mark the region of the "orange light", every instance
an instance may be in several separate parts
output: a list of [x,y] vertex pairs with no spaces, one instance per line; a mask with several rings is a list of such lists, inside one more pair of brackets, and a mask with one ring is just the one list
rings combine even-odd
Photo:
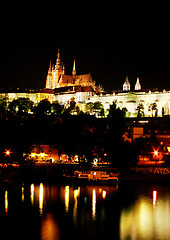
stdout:
[[153,207],[155,207],[157,198],[157,191],[154,190],[153,193]]
[[156,156],[158,156],[158,151],[156,149],[154,152],[155,157]]
[[103,199],[107,198],[106,197],[106,190],[105,192],[103,189],[102,194]]
[[6,148],[5,153],[5,157],[8,156],[10,156],[11,152],[10,149],[8,151]]

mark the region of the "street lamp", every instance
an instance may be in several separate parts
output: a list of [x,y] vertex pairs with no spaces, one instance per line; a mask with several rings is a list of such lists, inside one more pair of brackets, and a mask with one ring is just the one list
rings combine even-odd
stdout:
[[12,152],[11,152],[9,148],[9,150],[5,149],[5,153],[4,151],[5,155],[5,157],[9,156],[10,158],[10,156]]

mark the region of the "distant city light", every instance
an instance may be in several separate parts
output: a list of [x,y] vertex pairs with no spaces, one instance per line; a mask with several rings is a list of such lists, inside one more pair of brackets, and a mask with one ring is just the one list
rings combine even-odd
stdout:
[[107,198],[106,197],[106,191],[104,190],[103,189],[102,194],[103,199]]
[[5,155],[5,157],[10,156],[12,152],[11,152],[9,148],[9,150],[5,149],[5,153],[4,151]]
[[154,156],[158,156],[158,151],[156,149],[154,152]]

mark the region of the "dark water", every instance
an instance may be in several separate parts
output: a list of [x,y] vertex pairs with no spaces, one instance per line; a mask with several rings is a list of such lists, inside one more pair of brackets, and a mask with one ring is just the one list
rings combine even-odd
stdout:
[[39,240],[78,239],[91,239],[95,240],[100,239],[131,239],[135,240],[142,239],[148,240],[149,239],[170,239],[170,189],[167,185],[141,184],[134,184],[114,186],[79,186],[49,185],[40,183],[40,184],[15,184],[8,186],[0,186],[0,239],[35,239]]

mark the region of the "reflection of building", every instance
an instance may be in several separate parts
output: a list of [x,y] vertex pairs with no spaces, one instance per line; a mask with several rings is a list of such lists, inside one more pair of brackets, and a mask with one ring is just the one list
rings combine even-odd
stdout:
[[[170,222],[170,216],[168,210],[170,208],[169,193],[165,199],[165,193],[161,193],[159,196],[159,192],[153,190],[153,197],[148,196],[145,190],[145,195],[140,194],[136,202],[127,207],[123,207],[121,211],[120,218],[120,239],[161,239],[170,238],[169,226]],[[156,197],[158,193],[159,198]]]

